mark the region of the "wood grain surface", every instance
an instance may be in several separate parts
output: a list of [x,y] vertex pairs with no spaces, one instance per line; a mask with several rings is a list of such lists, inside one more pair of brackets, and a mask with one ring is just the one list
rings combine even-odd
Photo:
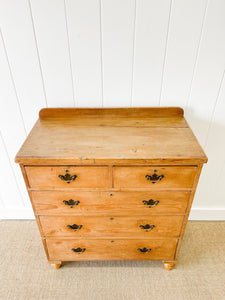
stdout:
[[120,162],[124,160],[151,160],[163,163],[175,160],[182,163],[187,162],[202,162],[208,160],[194,135],[183,117],[183,110],[179,108],[143,108],[87,109],[78,109],[45,109],[40,112],[41,119],[36,124],[18,153],[16,157],[16,162],[37,163],[41,163],[44,161],[53,160],[62,164],[70,159],[70,163],[82,164],[85,163],[102,163],[106,164]]
[[[153,190],[161,188],[191,188],[193,184],[197,167],[191,166],[145,166],[147,167],[141,166],[122,166],[118,167],[114,167],[113,171],[114,177],[114,188],[148,188]],[[154,183],[150,180],[147,180],[146,175],[150,175],[151,176],[155,174],[158,176],[165,176],[159,181]]]
[[[82,239],[81,240],[65,239],[57,239],[48,239],[46,240],[49,251],[50,260],[61,260],[65,261],[88,260],[163,260],[173,260],[174,256],[174,252],[177,241],[176,239],[152,239],[137,240],[115,239],[104,239],[94,240],[90,239],[86,240]],[[85,248],[84,252],[79,254],[75,253],[70,249]],[[137,250],[139,248],[149,248],[152,250],[147,253],[142,253]]]
[[165,269],[170,271],[174,266],[178,255],[191,206],[201,170],[202,163],[208,160],[184,118],[182,109],[176,108],[153,108],[67,109],[44,109],[40,111],[40,117],[15,159],[20,163],[48,260],[54,268],[59,268],[63,260],[105,260],[134,259],[163,260]]
[[[112,214],[111,216],[77,216],[39,216],[40,221],[43,234],[43,236],[50,237],[101,237],[130,237],[137,238],[166,237],[178,237],[180,233],[184,215],[168,216],[161,215],[141,216],[134,216],[130,215],[122,216],[116,216]],[[83,226],[79,230],[75,231],[67,227],[69,225],[71,226],[75,224]],[[140,226],[148,225],[154,225],[155,227],[149,231],[140,228]]]
[[[108,187],[108,166],[95,166],[91,167],[77,166],[44,166],[46,167],[38,166],[27,166],[26,170],[28,177],[29,185],[33,188],[85,188],[91,187],[95,188],[102,187]],[[69,183],[60,179],[58,175],[64,175],[67,173],[72,176],[74,175],[78,176],[74,180]]]
[[[184,192],[176,191],[171,192],[169,191],[150,191],[152,190],[142,191],[137,190],[131,191],[114,191],[113,189],[110,191],[67,191],[31,191],[35,213],[41,215],[95,215],[109,215],[113,214],[120,215],[147,215],[164,213],[165,214],[184,214],[185,212],[190,193],[189,191]],[[159,201],[158,204],[150,208],[142,202],[145,200],[147,201],[152,199],[154,201]],[[63,200],[67,201],[71,199],[75,201],[79,201],[79,204],[71,208],[69,205],[65,205]]]

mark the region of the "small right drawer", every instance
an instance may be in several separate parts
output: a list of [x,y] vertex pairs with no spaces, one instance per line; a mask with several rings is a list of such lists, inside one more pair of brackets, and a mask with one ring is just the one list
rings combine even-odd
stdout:
[[148,166],[150,167],[142,166],[116,166],[113,168],[114,186],[116,188],[148,188],[152,189],[165,188],[192,188],[197,168],[196,166]]

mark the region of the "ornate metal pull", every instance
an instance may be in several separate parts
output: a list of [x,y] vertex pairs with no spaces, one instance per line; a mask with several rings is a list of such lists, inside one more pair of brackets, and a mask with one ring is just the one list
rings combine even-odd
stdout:
[[77,175],[71,175],[67,172],[69,172],[69,170],[66,170],[66,174],[64,175],[58,175],[59,178],[63,181],[67,182],[68,184],[77,178]]
[[147,248],[143,247],[145,248],[138,248],[137,250],[142,253],[147,253],[151,251],[153,249]]
[[149,199],[151,200],[144,200],[142,201],[144,205],[146,205],[150,208],[155,206],[160,202],[157,200]]
[[[147,180],[150,180],[153,184],[157,182],[158,182],[164,178],[164,175],[158,175],[155,173],[151,175],[147,175],[145,176]],[[156,170],[153,171],[156,172]]]
[[140,225],[139,227],[144,230],[147,231],[148,231],[152,230],[155,226],[156,225],[151,225],[148,224],[144,225]]
[[79,248],[72,248],[71,250],[74,252],[79,254],[82,253],[86,250],[86,248],[82,248],[78,247]]
[[66,205],[70,206],[70,208],[74,208],[73,207],[78,205],[80,202],[81,201],[76,200],[78,201],[75,201],[72,199],[68,200],[63,200],[62,202]]
[[67,225],[67,228],[71,229],[75,231],[77,231],[82,228],[83,225],[80,225],[74,224],[72,225]]

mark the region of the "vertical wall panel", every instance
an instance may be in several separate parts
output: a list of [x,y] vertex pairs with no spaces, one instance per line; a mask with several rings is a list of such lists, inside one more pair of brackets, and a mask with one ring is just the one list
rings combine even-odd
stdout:
[[29,216],[30,204],[19,166],[13,162],[15,156],[36,118],[40,107],[102,106],[168,106],[177,105],[185,108],[185,115],[209,158],[208,164],[204,166],[194,203],[196,211],[215,211],[211,218],[224,207],[225,182],[225,81],[224,77],[225,57],[225,9],[224,0],[77,0],[0,0],[0,163],[2,171],[0,175],[0,206],[4,212],[2,217],[14,216],[18,213],[20,218]]
[[102,106],[102,85],[101,62],[101,55],[100,24],[100,0],[66,0],[66,8],[71,55],[73,79],[76,92],[76,101],[77,105],[82,107],[91,106]]
[[171,16],[168,35],[168,39],[164,71],[163,76],[161,99],[160,104],[163,106],[178,106],[185,107],[188,100],[189,93],[199,44],[206,7],[207,1],[209,0],[172,0]]
[[224,31],[225,25],[225,5],[224,0],[210,0],[206,16],[205,25],[203,29],[203,33],[197,62],[193,80],[193,83],[190,95],[189,108],[187,117],[191,125],[202,145],[206,144],[205,143],[212,113],[214,108],[215,102],[223,73],[225,64],[225,35]]
[[4,205],[3,204],[3,198],[2,200],[1,190],[0,192],[0,209],[3,209]]
[[151,106],[159,104],[160,91],[161,87],[161,82],[165,51],[166,43],[171,0],[137,0],[136,13],[136,28],[134,50],[134,59],[133,82],[133,93],[132,106]]
[[131,93],[133,54],[134,31],[135,15],[135,0],[102,0],[102,5],[101,9],[102,15],[102,44],[103,66],[103,106],[130,106],[131,102]]
[[0,160],[1,170],[4,170],[4,172],[0,172],[1,192],[2,203],[4,206],[4,208],[16,207],[23,206],[23,200],[21,196],[21,194],[16,181],[15,175],[11,166],[9,159],[1,133],[0,134]]
[[19,0],[21,1],[9,0],[6,1],[0,0],[0,22],[2,33],[7,51],[8,57],[13,75],[14,81],[24,120],[26,131],[29,132],[38,116],[38,111],[46,105],[40,69],[34,37],[33,32],[29,6],[27,0]]
[[209,160],[201,176],[201,179],[196,199],[198,199],[195,204],[199,206],[213,207],[217,204],[217,207],[224,207],[224,203],[225,187],[224,183],[225,181],[225,137],[225,77],[224,75],[220,91],[218,97],[209,132],[206,148],[206,152],[208,156]]
[[[0,181],[0,185],[1,189],[7,189],[13,191],[13,195],[16,197],[10,197],[10,206],[17,205],[20,201],[21,205],[28,202],[28,198],[25,186],[19,166],[14,163],[14,158],[19,148],[26,137],[25,129],[21,115],[20,110],[11,75],[6,53],[4,48],[4,44],[0,34],[0,84],[1,82],[0,91],[0,129],[2,137],[1,144],[1,153],[0,153],[3,164],[0,166],[4,166],[1,172],[3,174],[7,171],[7,182]],[[4,142],[7,148],[8,149],[3,148]],[[15,180],[17,181],[18,187],[15,185]],[[10,165],[11,164],[14,173],[13,174]],[[20,194],[21,192],[23,199],[23,203]],[[10,163],[6,161],[9,159],[6,157],[9,157]],[[17,191],[19,186],[20,193]],[[6,156],[6,151],[8,152]]]
[[64,107],[74,106],[73,87],[72,82],[70,60],[68,48],[68,43],[66,23],[65,15],[64,2],[63,0],[31,0],[31,6],[34,23],[34,26],[36,35],[43,75],[47,98],[47,102],[48,106],[53,107],[59,106]]

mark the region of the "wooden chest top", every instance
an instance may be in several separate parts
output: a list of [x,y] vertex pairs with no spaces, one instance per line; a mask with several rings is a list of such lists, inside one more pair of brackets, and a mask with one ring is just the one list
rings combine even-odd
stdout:
[[183,109],[177,107],[159,108],[155,107],[153,108],[61,108],[47,108],[40,111],[39,118],[17,155],[15,160],[20,163],[31,164],[72,164],[87,165],[112,164],[194,164],[207,162],[207,158],[205,154],[187,123],[183,115]]

